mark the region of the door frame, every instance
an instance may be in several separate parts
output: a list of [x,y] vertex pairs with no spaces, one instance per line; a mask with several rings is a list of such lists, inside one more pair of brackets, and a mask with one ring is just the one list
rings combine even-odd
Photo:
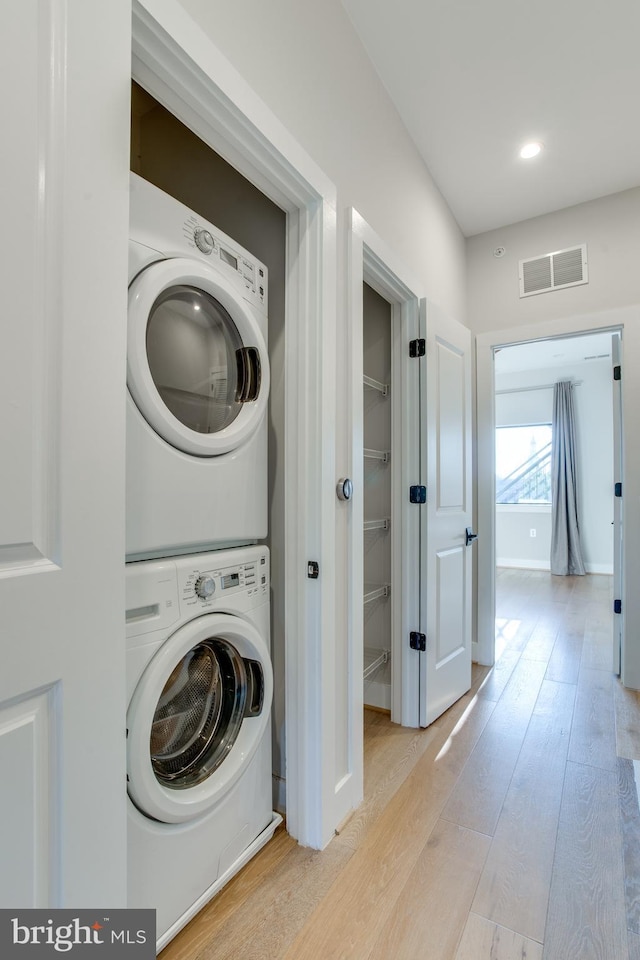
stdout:
[[640,525],[640,443],[635,435],[632,416],[624,417],[624,410],[632,411],[640,409],[640,381],[631,375],[625,376],[625,368],[630,371],[637,368],[640,363],[640,308],[636,306],[596,313],[569,317],[480,334],[476,339],[477,397],[478,529],[477,597],[478,627],[473,659],[484,665],[492,665],[495,658],[495,462],[494,353],[497,347],[597,332],[621,332],[623,355],[622,392],[623,423],[622,434],[624,456],[623,473],[624,498],[622,582],[624,615],[622,649],[621,678],[626,686],[640,690],[640,650],[626,634],[626,624],[637,622],[640,617],[640,592],[633,588],[640,574],[640,545],[625,533]]
[[[363,304],[362,282],[367,283],[391,305],[392,384],[407,384],[410,363],[408,351],[409,330],[415,330],[412,336],[418,337],[420,302],[424,295],[421,286],[395,252],[390,249],[356,209],[350,208],[347,220],[347,367],[350,379],[347,401],[346,419],[348,442],[347,473],[353,479],[354,493],[347,515],[347,577],[348,583],[347,668],[349,679],[347,714],[349,718],[348,771],[341,785],[344,791],[344,816],[363,799],[363,659],[362,642],[364,623],[362,597],[363,571]],[[397,440],[400,457],[392,457],[392,514],[401,521],[392,523],[392,584],[401,584],[401,592],[392,588],[392,721],[406,726],[419,727],[418,653],[400,642],[417,624],[419,597],[419,580],[416,561],[411,565],[410,557],[419,558],[419,527],[410,523],[408,497],[401,494],[412,477],[418,477],[420,468],[419,449],[411,439],[419,436],[419,403],[410,404],[406,388],[392,406],[392,434]]]
[[[335,724],[331,700],[335,658],[333,558],[335,554],[334,435],[335,398],[334,369],[336,326],[336,189],[208,37],[174,0],[133,0],[132,76],[156,99],[287,213],[285,377],[286,404],[284,466],[286,510],[284,536],[286,753],[287,829],[301,844],[322,849],[329,841],[337,822],[333,783]],[[320,578],[307,578],[309,560],[319,562]]]

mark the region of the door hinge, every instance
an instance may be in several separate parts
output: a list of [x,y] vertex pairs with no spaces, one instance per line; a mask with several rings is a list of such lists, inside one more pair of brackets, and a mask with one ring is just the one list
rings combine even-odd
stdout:
[[410,648],[422,652],[426,652],[426,635],[422,633],[413,631],[415,632],[410,632]]
[[614,601],[614,613],[619,614],[623,613],[622,612],[622,603],[621,599],[617,599],[615,600]]
[[419,358],[425,356],[426,352],[426,340],[422,338],[410,340],[409,347],[409,354],[410,358]]
[[620,381],[621,379],[621,366],[616,364],[613,368],[613,377],[614,381]]
[[414,485],[410,487],[410,502],[414,504],[422,504],[426,503],[426,486],[422,485]]
[[614,493],[616,498],[621,498],[622,496],[622,483],[620,482],[616,482],[614,488]]

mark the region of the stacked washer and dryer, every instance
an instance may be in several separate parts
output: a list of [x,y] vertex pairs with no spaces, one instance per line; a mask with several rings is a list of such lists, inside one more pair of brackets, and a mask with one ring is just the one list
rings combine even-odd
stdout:
[[273,685],[270,651],[269,552],[257,542],[267,535],[267,407],[269,387],[267,340],[268,276],[266,266],[201,217],[135,174],[131,174],[130,281],[127,362],[126,597],[127,670],[128,906],[156,908],[159,951],[272,835],[281,818],[272,812],[270,715]]

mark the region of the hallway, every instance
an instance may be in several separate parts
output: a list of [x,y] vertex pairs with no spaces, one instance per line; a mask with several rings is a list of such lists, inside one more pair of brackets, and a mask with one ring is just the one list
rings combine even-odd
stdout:
[[162,960],[344,960],[517,960],[640,960],[640,822],[632,759],[640,759],[640,695],[623,689],[611,671],[611,580],[605,576],[559,578],[535,571],[499,570],[497,580],[497,661],[494,669],[475,667],[473,689],[426,731],[404,730],[367,711],[365,753],[366,801],[322,853],[300,848],[282,831],[165,950]]

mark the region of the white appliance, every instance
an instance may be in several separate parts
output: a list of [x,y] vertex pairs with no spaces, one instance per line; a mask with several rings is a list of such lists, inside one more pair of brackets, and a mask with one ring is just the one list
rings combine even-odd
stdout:
[[260,540],[267,536],[267,406],[269,390],[267,339],[268,274],[265,265],[201,217],[137,175],[131,174],[128,338],[127,353],[126,554],[128,559],[159,557]]
[[282,817],[272,812],[272,784],[270,714],[273,684],[269,647],[269,555],[266,547],[253,546],[177,558],[131,563],[126,568],[127,679],[128,905],[157,910],[157,947],[159,951],[218,890],[269,840]]

